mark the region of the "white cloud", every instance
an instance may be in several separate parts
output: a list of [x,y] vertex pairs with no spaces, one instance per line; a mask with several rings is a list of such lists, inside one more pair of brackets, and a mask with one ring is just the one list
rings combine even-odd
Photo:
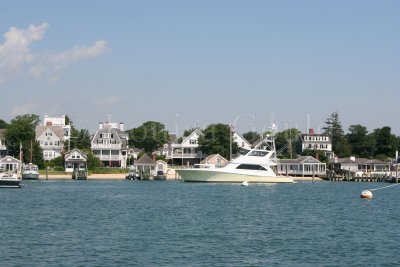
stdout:
[[50,60],[54,65],[55,69],[60,69],[74,62],[85,59],[89,58],[93,58],[98,56],[110,50],[109,49],[107,42],[103,40],[100,40],[95,42],[92,46],[86,46],[74,47],[73,49],[60,53],[51,55]]
[[111,97],[102,99],[98,99],[96,102],[96,105],[109,105],[117,103],[118,103],[122,100],[118,97],[113,96]]
[[61,69],[71,64],[79,61],[96,57],[110,50],[106,41],[102,40],[98,40],[94,44],[87,46],[77,46],[64,52],[54,53],[35,54],[30,51],[32,43],[43,39],[48,26],[47,22],[39,25],[31,25],[26,29],[19,29],[15,27],[11,27],[4,35],[5,40],[3,44],[0,44],[0,84],[8,81],[14,78],[20,74],[24,74],[29,73],[32,77],[37,79],[46,76],[49,83],[53,83],[59,79]]
[[44,34],[48,27],[48,23],[44,23],[40,25],[31,25],[26,29],[19,29],[12,27],[4,34],[5,42],[2,44],[0,44],[0,83],[4,83],[9,79],[15,76],[20,71],[21,67],[25,64],[33,61],[35,57],[30,51],[30,47],[33,42],[43,39]]
[[9,114],[14,117],[21,115],[32,113],[36,109],[37,105],[33,103],[28,103],[18,106],[14,106],[12,112]]

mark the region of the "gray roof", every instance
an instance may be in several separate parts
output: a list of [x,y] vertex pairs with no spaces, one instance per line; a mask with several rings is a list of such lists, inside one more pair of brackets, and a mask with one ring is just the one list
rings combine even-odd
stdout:
[[213,154],[211,155],[210,155],[205,158],[199,163],[204,164],[205,164],[213,158],[215,157],[219,157],[221,159],[226,161],[227,162],[229,161],[227,160],[222,156],[219,154]]
[[110,128],[104,128],[99,130],[95,133],[91,142],[93,143],[97,143],[98,140],[104,138],[100,138],[100,134],[105,133],[110,133],[114,134],[113,138],[112,138],[114,141],[115,139],[117,144],[122,143],[121,149],[126,149],[127,147],[127,140],[128,134],[118,129]]
[[17,159],[11,156],[7,156],[5,157],[1,159],[0,158],[0,163],[20,163],[20,160]]
[[137,160],[134,164],[135,166],[138,165],[156,165],[156,162],[152,159],[146,154],[145,154]]
[[83,151],[76,148],[75,148],[71,150],[65,154],[64,158],[66,158],[71,154],[76,151],[82,155],[82,157],[83,155],[86,160],[87,158],[87,153],[83,152]]
[[35,132],[36,138],[37,140],[47,129],[51,129],[56,135],[60,140],[64,140],[64,131],[62,126],[36,126]]
[[334,164],[360,164],[364,165],[375,164],[389,164],[380,160],[374,159],[360,158],[356,158],[353,160],[350,158],[339,158],[335,159],[330,159],[329,163]]

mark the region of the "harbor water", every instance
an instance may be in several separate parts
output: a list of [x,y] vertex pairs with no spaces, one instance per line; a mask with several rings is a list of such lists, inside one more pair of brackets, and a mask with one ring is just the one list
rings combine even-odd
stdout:
[[223,184],[189,183],[168,181],[25,181],[22,189],[1,189],[0,222],[1,229],[0,250],[0,266],[367,266],[400,266],[399,194],[400,186],[376,191],[372,200],[359,199],[362,190],[382,187],[382,183],[301,182],[293,184],[276,184],[240,186],[240,184]]

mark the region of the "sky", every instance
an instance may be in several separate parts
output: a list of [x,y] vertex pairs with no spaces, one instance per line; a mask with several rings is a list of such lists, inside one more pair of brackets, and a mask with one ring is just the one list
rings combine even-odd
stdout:
[[400,87],[400,1],[339,0],[321,1],[296,0],[288,1],[187,0],[175,1],[132,0],[102,1],[92,0],[44,1],[0,0],[0,118],[8,122],[16,116],[29,113],[56,117],[67,114],[78,129],[88,129],[93,133],[102,121],[124,122],[126,130],[150,120],[164,123],[170,132],[181,135],[185,129],[196,127],[204,128],[211,123],[233,124],[239,132],[255,131],[262,132],[273,122],[282,130],[295,127],[305,133],[309,127],[321,132],[327,118],[334,112],[338,112],[345,132],[351,124],[361,124],[370,130],[390,125],[393,133],[400,135],[399,110]]

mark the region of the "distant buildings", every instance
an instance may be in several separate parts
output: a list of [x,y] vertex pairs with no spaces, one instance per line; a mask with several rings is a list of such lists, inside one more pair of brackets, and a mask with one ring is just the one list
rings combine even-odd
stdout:
[[335,157],[329,161],[329,165],[335,170],[339,170],[340,169],[353,172],[362,172],[366,173],[371,172],[386,172],[390,170],[390,163],[381,161],[376,159],[358,158],[354,157],[344,158],[339,158]]
[[320,134],[316,134],[314,133],[314,129],[310,128],[308,134],[302,134],[301,139],[302,152],[305,150],[317,150],[324,151],[326,157],[329,158],[333,158],[334,154],[332,150],[332,141],[330,136],[328,135]]
[[94,135],[91,141],[91,149],[93,153],[96,157],[100,159],[102,166],[113,167],[126,168],[127,157],[128,147],[128,141],[129,137],[128,133],[124,132],[124,124],[120,123],[104,122],[105,123],[99,122],[99,129]]
[[43,151],[43,160],[51,160],[55,158],[60,156],[64,151],[64,146],[65,142],[70,140],[71,127],[65,123],[65,116],[59,117],[49,117],[45,114],[43,125],[36,126],[35,133],[35,139],[39,144]]
[[326,164],[322,163],[318,160],[311,156],[301,156],[296,159],[278,159],[278,164],[277,166],[278,174],[284,175],[295,176],[313,176],[311,175],[319,176],[326,175]]
[[181,143],[177,143],[176,136],[174,135],[170,135],[170,139],[168,143],[164,145],[162,152],[163,155],[165,155],[167,160],[173,164],[182,164],[182,165],[199,163],[206,155],[203,154],[201,150],[198,149],[198,138],[204,134],[198,129],[196,129],[186,137],[184,137]]
[[4,158],[5,156],[6,158],[7,152],[7,148],[5,144],[5,134],[6,130],[4,129],[0,129],[0,159]]

